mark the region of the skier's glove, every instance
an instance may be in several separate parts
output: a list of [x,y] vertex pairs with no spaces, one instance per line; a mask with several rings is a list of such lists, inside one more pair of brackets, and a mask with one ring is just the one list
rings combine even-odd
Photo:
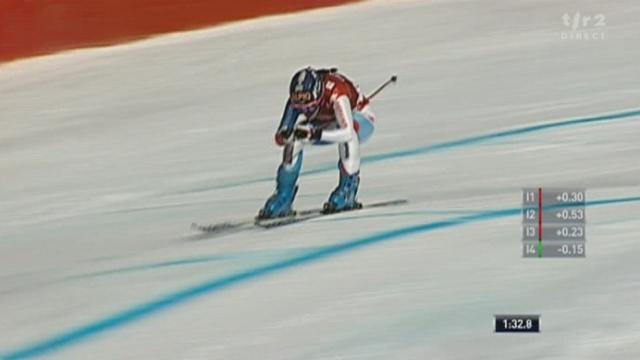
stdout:
[[297,127],[294,132],[294,136],[296,140],[300,140],[315,141],[320,140],[322,133],[322,129],[318,128],[310,127]]
[[289,139],[292,135],[294,130],[290,129],[280,129],[275,135],[275,141],[278,146],[283,146]]

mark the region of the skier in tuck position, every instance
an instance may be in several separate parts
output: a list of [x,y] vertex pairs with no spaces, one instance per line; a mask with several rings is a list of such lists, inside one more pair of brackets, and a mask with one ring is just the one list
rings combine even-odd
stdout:
[[259,212],[257,219],[267,219],[287,216],[293,214],[292,206],[298,189],[297,183],[303,159],[303,148],[307,145],[337,144],[339,151],[339,182],[322,208],[324,213],[330,213],[360,208],[362,206],[357,200],[357,194],[360,181],[360,144],[365,142],[373,135],[375,117],[369,106],[369,98],[365,97],[353,82],[335,69],[316,69],[308,67],[295,73],[290,81],[289,95],[280,124],[275,135],[275,141],[278,146],[284,146],[282,162],[278,168],[276,190],[267,200],[264,206]]

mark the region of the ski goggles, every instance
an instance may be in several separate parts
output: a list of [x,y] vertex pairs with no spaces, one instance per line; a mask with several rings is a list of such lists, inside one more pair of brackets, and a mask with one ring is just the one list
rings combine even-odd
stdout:
[[291,105],[294,109],[298,110],[304,113],[310,113],[315,111],[319,107],[320,101],[319,99],[308,103],[293,103],[292,101]]
[[304,113],[310,113],[316,111],[320,104],[320,99],[312,100],[313,96],[308,92],[296,92],[291,95],[290,99],[291,101],[291,106],[295,109]]

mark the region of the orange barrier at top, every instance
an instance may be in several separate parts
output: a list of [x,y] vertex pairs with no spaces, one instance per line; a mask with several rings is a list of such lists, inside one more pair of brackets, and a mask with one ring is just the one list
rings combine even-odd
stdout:
[[306,9],[343,4],[355,0],[104,0],[0,0],[0,62],[74,48],[105,45],[144,38],[156,34],[199,28],[230,21],[250,18],[265,15],[290,12]]

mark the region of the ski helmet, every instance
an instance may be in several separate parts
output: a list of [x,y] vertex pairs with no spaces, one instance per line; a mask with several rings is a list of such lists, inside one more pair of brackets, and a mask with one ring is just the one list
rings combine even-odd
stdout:
[[296,72],[292,77],[289,90],[290,90],[290,100],[293,107],[307,115],[316,113],[319,108],[320,99],[322,95],[322,79],[316,70],[310,67],[307,67]]

